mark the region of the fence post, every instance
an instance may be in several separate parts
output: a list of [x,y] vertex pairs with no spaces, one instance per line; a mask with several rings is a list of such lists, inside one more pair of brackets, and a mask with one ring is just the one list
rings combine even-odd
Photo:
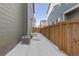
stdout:
[[48,27],[49,29],[48,33],[49,31],[49,41],[50,39],[50,26]]

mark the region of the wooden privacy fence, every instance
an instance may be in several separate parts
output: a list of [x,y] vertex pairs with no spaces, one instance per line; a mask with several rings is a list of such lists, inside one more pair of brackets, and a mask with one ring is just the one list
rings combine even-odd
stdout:
[[40,28],[36,28],[34,27],[32,31],[33,32],[40,32]]
[[58,46],[58,48],[64,52],[69,55],[79,55],[79,18],[78,20],[74,19],[75,20],[67,20],[63,22],[58,23],[50,26],[46,27],[40,29],[40,32],[45,36],[52,42],[56,45]]

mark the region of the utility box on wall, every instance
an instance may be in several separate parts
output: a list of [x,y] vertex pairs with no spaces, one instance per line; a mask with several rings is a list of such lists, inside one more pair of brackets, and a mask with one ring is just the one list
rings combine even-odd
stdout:
[[30,36],[25,35],[23,36],[22,36],[21,40],[22,44],[24,44],[29,45],[30,43]]

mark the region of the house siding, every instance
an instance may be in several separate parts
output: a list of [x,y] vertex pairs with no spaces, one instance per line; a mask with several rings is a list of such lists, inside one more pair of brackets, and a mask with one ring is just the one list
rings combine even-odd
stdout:
[[31,35],[32,34],[32,30],[33,24],[32,23],[34,18],[34,14],[33,5],[34,4],[30,3],[27,5],[29,6],[28,9],[28,35]]
[[23,29],[25,29],[25,25],[27,25],[26,21],[27,23],[27,9],[24,9],[28,7],[26,5],[28,4],[24,4],[18,3],[19,4],[15,3],[0,3],[0,55],[4,55],[18,43],[20,39],[20,36],[24,34],[25,30]]
[[68,19],[66,20],[71,19],[79,19],[79,7],[74,10],[70,12],[65,14],[64,17],[64,19]]
[[60,18],[62,21],[63,19],[63,13],[74,6],[78,4],[79,3],[61,3],[60,5],[58,4],[54,7],[54,11],[51,11],[50,16],[49,14],[48,21],[50,25],[50,22]]

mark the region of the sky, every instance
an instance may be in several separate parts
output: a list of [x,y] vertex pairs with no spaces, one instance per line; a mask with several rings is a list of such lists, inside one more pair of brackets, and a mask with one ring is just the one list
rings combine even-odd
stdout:
[[35,13],[34,17],[36,18],[36,25],[39,25],[40,24],[40,20],[46,20],[47,19],[47,15],[48,3],[35,3]]

